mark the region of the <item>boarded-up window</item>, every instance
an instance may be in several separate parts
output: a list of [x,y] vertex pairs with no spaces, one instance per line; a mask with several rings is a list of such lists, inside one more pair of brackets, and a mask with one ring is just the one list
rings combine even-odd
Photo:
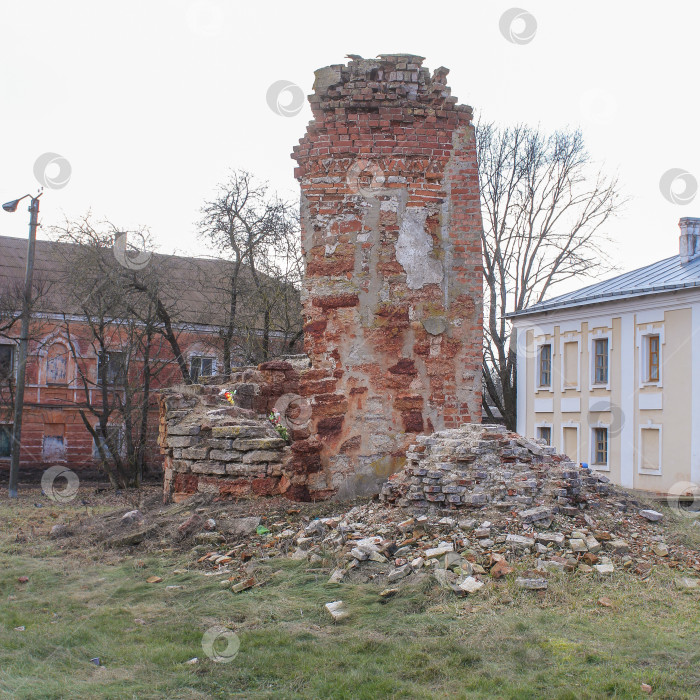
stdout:
[[563,427],[563,452],[568,456],[570,460],[576,461],[578,458],[578,431],[576,427]]
[[563,364],[564,388],[575,387],[578,385],[578,342],[565,342],[563,350]]
[[641,430],[641,468],[645,470],[656,471],[660,471],[659,447],[660,449],[660,430],[647,428]]
[[50,346],[47,357],[47,384],[65,384],[67,380],[67,348],[63,345],[58,343]]
[[42,458],[46,461],[56,461],[65,459],[65,447],[64,438],[65,426],[60,424],[54,424],[50,425],[46,425],[44,431],[42,450]]

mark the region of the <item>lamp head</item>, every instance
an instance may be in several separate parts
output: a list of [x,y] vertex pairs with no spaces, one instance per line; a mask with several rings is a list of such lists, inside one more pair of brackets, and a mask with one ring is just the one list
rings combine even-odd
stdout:
[[3,210],[10,213],[15,212],[17,208],[20,201],[21,200],[17,199],[3,204],[2,207]]
[[[3,204],[2,209],[7,212],[12,213],[16,211],[19,203],[24,199],[32,195],[28,194],[20,198]],[[41,196],[41,191],[37,198]]]

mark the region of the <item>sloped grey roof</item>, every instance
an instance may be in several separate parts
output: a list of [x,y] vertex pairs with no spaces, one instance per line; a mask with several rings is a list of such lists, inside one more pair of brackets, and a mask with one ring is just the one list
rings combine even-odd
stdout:
[[522,310],[508,314],[508,318],[524,316],[553,310],[599,303],[615,299],[636,297],[662,293],[696,287],[700,287],[700,257],[682,264],[678,255],[606,280],[533,305]]
[[[230,302],[228,276],[230,272],[229,264],[224,259],[187,257],[154,253],[148,267],[156,269],[163,284],[160,288],[163,300],[176,323],[211,325],[226,325],[228,318],[226,311]],[[70,243],[37,239],[35,253],[34,282],[42,291],[35,308],[37,312],[81,315],[84,311],[76,303],[70,288],[71,277],[66,272],[66,265],[71,265],[74,260],[82,261],[79,255],[81,246]],[[19,299],[19,290],[23,289],[27,254],[27,239],[0,235],[0,301],[4,293],[13,299]],[[241,322],[253,327],[263,328],[263,320],[258,308],[252,303],[252,285],[248,268],[242,268],[237,315]],[[101,251],[106,256],[114,255],[112,248],[106,248]],[[273,313],[283,313],[283,309],[273,309]]]

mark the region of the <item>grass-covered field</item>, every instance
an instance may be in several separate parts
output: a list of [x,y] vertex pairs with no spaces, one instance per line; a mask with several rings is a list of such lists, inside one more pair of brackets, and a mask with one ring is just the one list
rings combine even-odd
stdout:
[[[0,516],[7,525],[0,539],[0,697],[13,698],[569,698],[648,697],[641,684],[652,685],[652,698],[700,698],[700,594],[677,591],[672,583],[678,572],[657,566],[645,582],[622,570],[603,581],[574,574],[551,575],[549,589],[543,595],[515,590],[512,581],[491,584],[465,600],[436,588],[428,578],[385,600],[373,584],[328,585],[328,570],[308,570],[308,563],[279,558],[260,563],[256,576],[266,584],[239,594],[192,566],[193,556],[166,552],[151,556],[110,555],[105,563],[99,551],[59,552],[55,542],[44,539],[16,542],[17,524],[44,517],[25,498],[14,504],[0,501]],[[205,631],[216,625],[235,631],[240,647],[232,660],[216,663],[201,648]],[[322,606],[335,599],[345,600],[351,617],[335,625]],[[679,534],[686,540],[700,530],[681,520]],[[612,608],[597,604],[602,595],[612,599]],[[227,640],[219,640],[213,649],[221,654]],[[148,584],[146,577],[160,575],[163,582]],[[89,660],[99,656],[101,668]]]

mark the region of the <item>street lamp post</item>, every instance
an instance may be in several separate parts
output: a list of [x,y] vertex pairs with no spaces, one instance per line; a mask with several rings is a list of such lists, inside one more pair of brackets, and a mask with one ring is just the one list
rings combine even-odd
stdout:
[[30,213],[29,234],[26,265],[24,293],[22,302],[21,323],[18,366],[14,411],[11,461],[9,481],[9,498],[18,498],[18,484],[21,442],[21,435],[25,382],[29,329],[31,310],[31,301],[36,235],[38,224],[39,202],[42,192],[34,197],[28,195],[2,205],[3,209],[8,212],[15,212],[19,202],[28,197],[32,198],[28,209]]

